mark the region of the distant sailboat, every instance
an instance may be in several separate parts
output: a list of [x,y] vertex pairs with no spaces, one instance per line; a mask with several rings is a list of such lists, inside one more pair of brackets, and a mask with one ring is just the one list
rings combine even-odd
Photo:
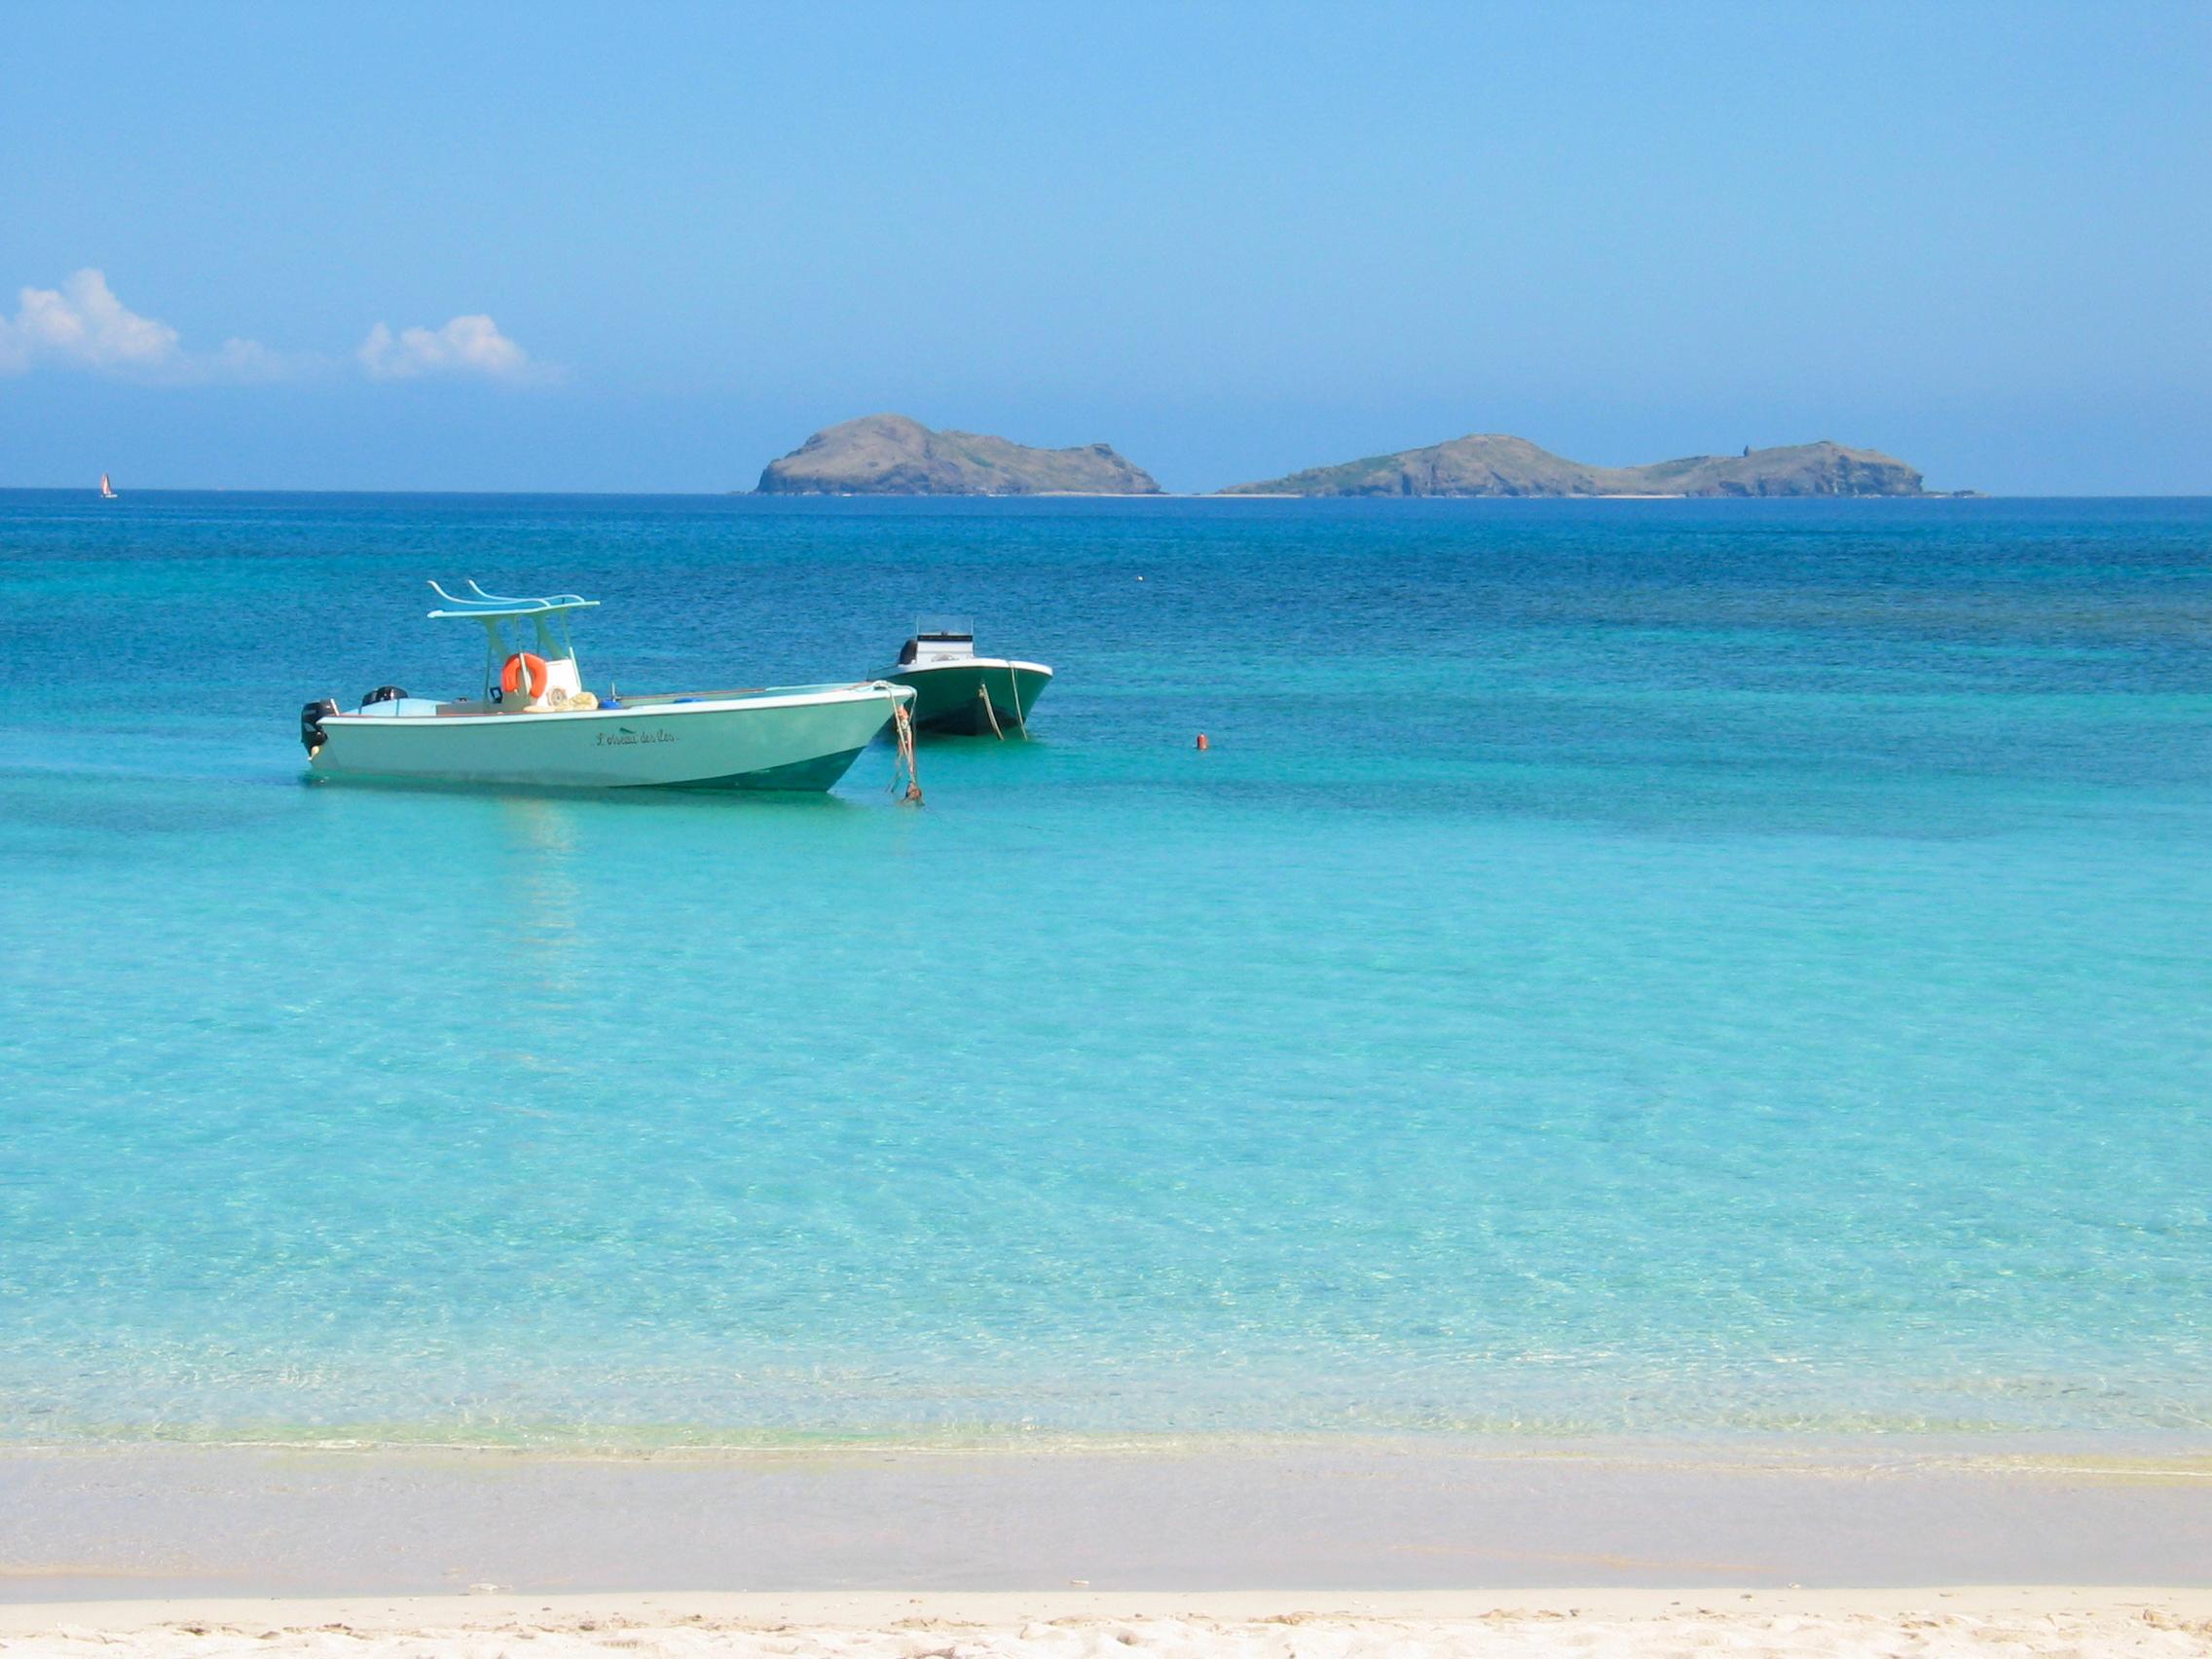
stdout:
[[100,497],[104,499],[117,499],[117,495],[112,488],[109,475],[104,472],[100,475],[99,490]]

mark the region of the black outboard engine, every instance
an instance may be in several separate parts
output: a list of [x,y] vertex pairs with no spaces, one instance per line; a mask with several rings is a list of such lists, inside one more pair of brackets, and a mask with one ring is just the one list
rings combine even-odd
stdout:
[[410,695],[402,688],[387,684],[379,687],[367,694],[362,701],[362,708],[386,701],[404,700]]
[[339,709],[334,700],[328,697],[304,704],[300,718],[300,733],[302,742],[312,759],[326,740],[321,724],[322,717],[339,714]]

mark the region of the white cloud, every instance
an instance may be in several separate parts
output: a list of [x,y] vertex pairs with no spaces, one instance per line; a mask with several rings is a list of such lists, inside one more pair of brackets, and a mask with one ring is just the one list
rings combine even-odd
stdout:
[[68,277],[59,289],[21,288],[18,313],[12,320],[0,316],[0,372],[21,373],[41,363],[99,371],[148,374],[173,368],[182,358],[177,331],[166,323],[130,312],[112,293],[101,271],[87,268]]
[[[172,325],[129,310],[111,290],[101,270],[86,267],[55,288],[22,287],[15,315],[0,313],[0,376],[25,374],[37,369],[74,370],[159,384],[267,383],[327,372],[333,361],[322,354],[277,352],[250,339],[230,338],[215,351],[188,350]],[[558,378],[556,372],[535,362],[486,314],[455,315],[439,329],[413,327],[395,333],[380,321],[354,351],[361,369],[373,380],[404,380],[436,375],[469,375],[516,383],[539,383]]]
[[355,353],[366,375],[377,380],[410,379],[427,375],[469,374],[510,381],[533,381],[546,378],[545,368],[533,362],[521,346],[502,334],[489,314],[457,315],[437,330],[412,326],[395,334],[385,322],[375,324]]
[[208,378],[244,382],[269,382],[292,378],[326,366],[326,360],[316,355],[279,353],[252,340],[232,338],[225,341],[220,350],[199,364]]
[[130,311],[111,290],[101,270],[86,267],[55,288],[22,287],[14,318],[0,315],[0,374],[23,374],[40,367],[70,369],[154,382],[264,381],[285,378],[313,365],[313,359],[286,357],[249,340],[232,338],[215,353],[186,351],[174,326]]

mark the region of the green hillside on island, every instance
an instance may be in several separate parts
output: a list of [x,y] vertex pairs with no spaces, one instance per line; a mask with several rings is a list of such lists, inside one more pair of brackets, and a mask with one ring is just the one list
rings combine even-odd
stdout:
[[1318,497],[1427,496],[1448,497],[1909,497],[1926,495],[1921,473],[1904,462],[1879,452],[1847,448],[1829,441],[1748,451],[1739,456],[1687,458],[1630,467],[1606,467],[1567,460],[1520,437],[1481,433],[1423,448],[1305,470],[1272,480],[1233,486],[1219,494]]
[[887,414],[856,419],[814,433],[794,452],[769,463],[758,479],[758,494],[843,494],[1016,496],[1059,494],[1159,495],[1158,481],[1103,443],[1057,449],[1033,448],[1001,437],[952,430],[933,430],[905,416]]

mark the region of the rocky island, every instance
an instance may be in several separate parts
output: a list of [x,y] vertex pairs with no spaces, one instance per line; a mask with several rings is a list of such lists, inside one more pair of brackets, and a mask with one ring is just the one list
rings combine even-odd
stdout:
[[1921,473],[1894,457],[1825,442],[1753,450],[1748,447],[1740,456],[1703,456],[1627,467],[1606,467],[1567,460],[1519,437],[1481,433],[1423,448],[1300,471],[1274,480],[1233,486],[1219,494],[1316,497],[1426,496],[1453,497],[1914,497],[1926,495]]
[[933,430],[905,416],[887,414],[856,419],[814,433],[794,452],[769,463],[759,478],[757,494],[1029,496],[1058,494],[1159,495],[1158,481],[1103,443],[1057,449],[1032,448],[1001,437],[952,430]]

